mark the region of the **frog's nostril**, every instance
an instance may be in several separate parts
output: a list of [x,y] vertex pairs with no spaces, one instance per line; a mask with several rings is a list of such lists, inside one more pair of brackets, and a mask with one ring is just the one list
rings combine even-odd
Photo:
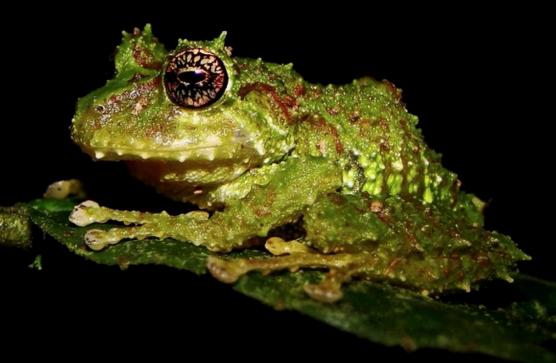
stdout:
[[178,80],[183,83],[187,85],[194,84],[199,84],[207,80],[208,76],[208,73],[204,70],[200,69],[197,69],[193,70],[188,70],[180,72],[177,76]]

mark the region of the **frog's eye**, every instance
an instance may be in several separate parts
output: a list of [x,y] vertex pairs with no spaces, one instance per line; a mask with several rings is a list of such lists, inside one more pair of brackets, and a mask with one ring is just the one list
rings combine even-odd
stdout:
[[187,48],[174,55],[169,61],[164,74],[164,83],[167,95],[172,102],[179,106],[187,108],[200,108],[208,106],[212,104],[221,98],[225,91],[228,83],[228,75],[224,64],[221,59],[214,54],[206,50],[199,48]]

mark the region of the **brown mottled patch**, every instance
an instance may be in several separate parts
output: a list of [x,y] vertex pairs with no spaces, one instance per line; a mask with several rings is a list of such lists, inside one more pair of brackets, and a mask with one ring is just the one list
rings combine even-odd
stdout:
[[386,132],[390,131],[389,130],[389,125],[387,120],[383,118],[381,118],[377,120],[377,125],[381,128]]
[[384,275],[388,276],[389,275],[394,272],[394,271],[396,268],[404,259],[400,257],[396,257],[391,261],[387,267],[384,272]]
[[161,82],[160,77],[156,77],[146,82],[140,83],[136,83],[133,89],[127,91],[120,94],[116,94],[112,96],[108,99],[107,104],[111,113],[119,112],[119,107],[125,102],[136,99],[152,91],[160,86]]
[[371,200],[369,204],[369,210],[374,213],[378,213],[381,212],[384,207],[384,205],[382,201],[378,200]]
[[387,88],[394,97],[397,103],[398,101],[398,104],[401,100],[401,90],[396,87],[393,83],[387,80],[383,80],[382,82]]
[[282,96],[278,95],[275,87],[271,85],[259,82],[243,85],[238,92],[239,97],[243,99],[252,91],[257,91],[269,95],[274,102],[279,108],[288,122],[291,120],[290,110],[297,107],[297,102],[295,98],[289,95]]
[[310,93],[312,97],[319,97],[322,95],[322,91],[320,87],[313,85],[311,86],[310,86],[308,90]]
[[353,111],[349,116],[349,121],[353,123],[354,123],[358,122],[361,118],[360,112],[358,111]]
[[267,216],[272,214],[272,211],[269,209],[265,207],[254,208],[254,212],[256,216],[261,217]]
[[378,218],[383,222],[386,224],[391,224],[392,220],[391,212],[389,208],[384,208],[379,212],[377,214]]
[[369,130],[373,128],[372,122],[368,119],[360,119],[359,122],[357,122],[356,126],[358,130],[359,135],[363,137],[365,137],[368,135],[369,131]]
[[340,139],[337,129],[323,118],[304,117],[304,120],[306,120],[318,130],[331,135],[334,140],[336,150],[338,154],[344,153],[344,147]]
[[337,205],[341,205],[345,204],[345,198],[344,198],[340,195],[336,193],[332,193],[330,194],[329,195],[329,200],[335,204]]
[[326,110],[330,115],[334,116],[338,114],[339,112],[339,110],[338,109],[334,107],[335,108],[326,108]]
[[148,69],[160,69],[162,65],[161,62],[157,61],[146,49],[137,44],[136,44],[133,49],[132,55],[136,62],[141,66]]
[[118,106],[121,102],[123,99],[122,95],[118,94],[114,95],[113,95],[108,99],[107,103],[110,105],[113,105]]
[[148,81],[149,82],[138,83],[135,89],[141,93],[142,93],[154,90],[156,88],[160,87],[161,83],[161,78],[162,77],[158,76],[154,78]]
[[488,256],[478,254],[473,256],[473,259],[478,263],[481,268],[485,268],[489,266],[491,263],[490,258],[489,260]]
[[413,223],[407,223],[406,221],[405,226],[405,238],[408,246],[411,250],[422,251],[422,248],[413,232],[409,232],[415,229],[415,227]]
[[130,80],[130,81],[134,82],[139,81],[146,77],[146,76],[140,73],[135,73]]
[[295,97],[300,97],[306,94],[306,90],[303,84],[298,84],[294,89],[294,93]]
[[390,149],[390,145],[387,139],[381,139],[379,145],[381,151],[385,153],[389,151]]
[[254,207],[253,210],[256,216],[261,217],[267,216],[272,214],[274,210],[273,208],[273,204],[276,197],[276,193],[275,190],[271,189],[267,191],[264,205]]
[[148,138],[153,139],[161,136],[165,136],[168,132],[168,129],[165,123],[153,123],[147,128],[145,128],[145,134]]
[[235,70],[236,75],[240,75],[242,72],[244,68],[245,70],[245,65],[241,64],[238,64],[238,63],[234,61],[233,66],[234,72]]

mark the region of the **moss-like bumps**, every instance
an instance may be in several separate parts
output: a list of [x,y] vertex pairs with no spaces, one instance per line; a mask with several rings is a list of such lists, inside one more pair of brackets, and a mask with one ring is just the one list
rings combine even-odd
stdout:
[[[72,134],[74,141],[95,158],[127,161],[134,175],[171,198],[196,204],[199,208],[216,211],[209,217],[205,212],[202,218],[120,211],[83,204],[73,217],[93,222],[122,221],[135,227],[89,231],[85,237],[89,247],[99,250],[125,239],[143,239],[150,236],[172,238],[222,252],[247,248],[271,236],[275,229],[291,223],[303,224],[306,233],[300,241],[307,249],[283,249],[292,256],[278,256],[272,261],[211,261],[213,275],[227,282],[236,271],[291,269],[319,266],[330,270],[321,285],[306,288],[309,295],[331,302],[341,297],[341,284],[354,278],[385,279],[428,293],[458,288],[468,290],[475,281],[497,277],[510,281],[515,262],[528,259],[508,237],[482,228],[482,202],[475,196],[461,192],[458,176],[441,166],[441,157],[426,145],[417,124],[417,117],[407,111],[401,99],[401,91],[389,82],[364,78],[345,85],[321,85],[308,83],[288,65],[281,65],[254,59],[233,57],[225,42],[225,33],[210,41],[180,40],[173,51],[167,52],[148,27],[125,34],[116,56],[116,76],[102,88],[81,99],[73,123]],[[226,84],[209,85],[212,72],[223,74],[225,68]],[[166,78],[171,68],[171,82]]]

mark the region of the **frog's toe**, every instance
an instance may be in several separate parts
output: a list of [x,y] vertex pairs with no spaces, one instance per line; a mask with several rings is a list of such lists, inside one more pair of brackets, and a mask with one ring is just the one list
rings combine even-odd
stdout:
[[68,197],[74,195],[78,197],[83,198],[85,195],[81,181],[76,179],[71,179],[67,180],[62,180],[51,183],[47,188],[43,196],[48,199],[63,199]]
[[207,268],[213,277],[222,282],[227,283],[234,283],[243,275],[249,271],[249,268],[246,268],[246,265],[241,262],[245,261],[243,259],[233,260],[227,260],[213,256],[209,256],[207,260]]
[[265,248],[271,253],[276,256],[289,254],[302,253],[309,253],[314,252],[311,248],[304,244],[296,240],[286,241],[279,237],[271,237],[266,240],[265,244]]
[[154,228],[143,226],[134,226],[132,227],[117,227],[106,230],[96,229],[91,229],[86,232],[84,237],[86,245],[92,250],[99,251],[111,245],[117,244],[123,240],[143,240],[150,237],[161,238],[172,237],[163,231]]
[[341,299],[343,296],[341,285],[332,285],[324,283],[320,283],[318,284],[306,284],[304,287],[304,291],[312,298],[319,301],[327,303],[333,303]]
[[106,231],[98,229],[91,229],[86,232],[84,237],[85,243],[91,250],[98,251],[102,250],[109,245],[118,242],[116,241],[111,241],[108,237]]
[[89,225],[98,221],[94,217],[90,212],[91,208],[92,209],[100,208],[99,204],[91,200],[87,200],[75,206],[72,211],[69,217],[69,221],[74,224],[81,227]]

